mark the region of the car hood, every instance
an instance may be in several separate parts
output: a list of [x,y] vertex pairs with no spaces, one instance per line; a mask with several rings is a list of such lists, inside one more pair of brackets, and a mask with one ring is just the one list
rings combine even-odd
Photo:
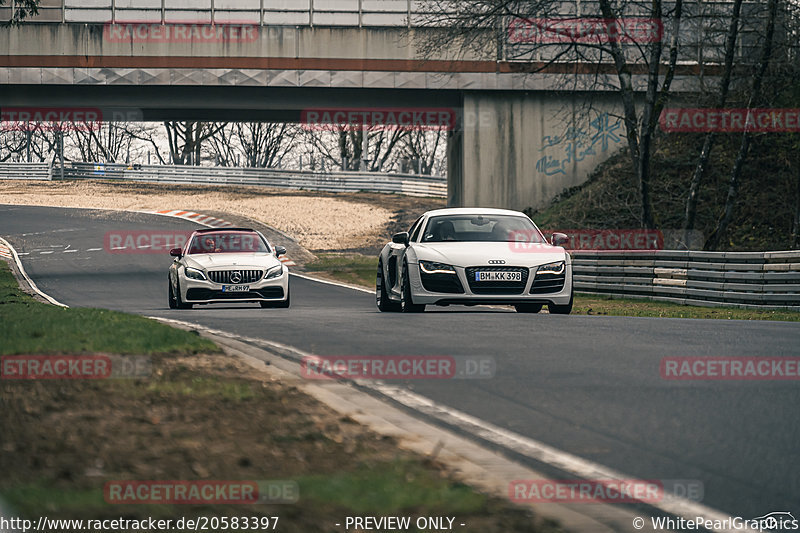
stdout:
[[545,244],[537,244],[506,242],[442,242],[423,244],[416,243],[412,245],[418,260],[435,261],[462,267],[490,265],[489,261],[504,261],[507,266],[535,266],[557,261],[566,260],[567,256],[564,248]]
[[274,255],[267,253],[261,253],[229,254],[221,253],[223,254],[193,254],[185,257],[186,264],[195,268],[217,270],[226,268],[237,269],[261,269],[270,268],[281,263]]

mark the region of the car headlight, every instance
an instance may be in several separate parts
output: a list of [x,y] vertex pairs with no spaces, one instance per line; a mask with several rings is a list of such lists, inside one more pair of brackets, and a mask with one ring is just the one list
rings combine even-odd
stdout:
[[283,268],[283,265],[277,265],[267,270],[264,275],[263,279],[267,280],[268,279],[273,279],[281,276]]
[[565,262],[563,261],[546,264],[538,267],[537,274],[544,274],[559,275],[564,273],[565,269]]
[[456,273],[453,267],[449,265],[443,263],[426,261],[420,261],[419,264],[422,271],[427,274],[454,274]]
[[204,273],[200,270],[190,267],[185,267],[185,274],[187,278],[197,280],[205,280],[207,279]]

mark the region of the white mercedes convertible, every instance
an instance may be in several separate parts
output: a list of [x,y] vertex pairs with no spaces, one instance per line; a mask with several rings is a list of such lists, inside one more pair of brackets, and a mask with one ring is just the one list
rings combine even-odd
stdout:
[[550,243],[524,213],[502,209],[450,208],[431,211],[422,215],[407,232],[397,233],[380,253],[377,273],[376,298],[378,308],[383,311],[421,312],[428,305],[513,305],[518,312],[537,313],[547,304],[550,314],[570,314],[573,303],[572,268],[569,254],[560,245],[568,243],[568,236],[555,232]]
[[262,307],[273,307],[288,308],[290,304],[289,279],[288,269],[278,258],[287,252],[283,246],[272,246],[260,232],[242,228],[196,230],[188,239],[184,248],[171,249],[170,253],[175,259],[169,270],[169,284],[168,288],[169,308],[190,309],[194,304],[259,302]]

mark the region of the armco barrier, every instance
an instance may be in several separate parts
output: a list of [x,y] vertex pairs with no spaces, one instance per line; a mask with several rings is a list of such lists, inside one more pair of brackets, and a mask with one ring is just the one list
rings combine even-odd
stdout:
[[754,307],[790,307],[800,310],[800,251],[756,252],[718,252],[664,250],[649,252],[580,251],[572,253],[575,291],[630,297],[644,297],[693,305]]
[[64,170],[64,179],[100,179],[125,180],[145,182],[244,185],[252,185],[278,188],[311,190],[335,192],[353,192],[362,191],[403,194],[413,196],[447,197],[447,181],[445,177],[401,174],[354,172],[322,172],[251,168],[145,165],[134,167],[118,164],[70,163]]
[[52,180],[52,164],[47,162],[39,163],[26,163],[4,162],[0,164],[0,180],[8,180],[12,179],[27,180]]

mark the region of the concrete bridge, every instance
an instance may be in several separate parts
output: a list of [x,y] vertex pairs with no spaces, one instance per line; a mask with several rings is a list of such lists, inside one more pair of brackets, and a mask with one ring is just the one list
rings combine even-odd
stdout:
[[[602,65],[575,76],[581,65],[558,64],[534,74],[537,65],[507,60],[508,52],[502,44],[483,55],[450,60],[444,55],[422,59],[418,48],[426,33],[440,30],[416,27],[411,0],[92,0],[43,0],[39,16],[19,26],[0,29],[0,107],[99,107],[117,110],[116,120],[228,120],[300,121],[304,110],[324,108],[357,108],[452,109],[460,119],[448,136],[448,202],[454,206],[541,207],[562,190],[582,183],[594,167],[624,145],[624,127],[615,116],[618,99],[613,92],[592,92],[594,112],[587,117],[578,111],[590,96],[585,90],[597,75],[614,85],[613,69]],[[692,66],[683,66],[674,86],[687,88],[696,71]],[[561,90],[569,78],[571,91]]]

